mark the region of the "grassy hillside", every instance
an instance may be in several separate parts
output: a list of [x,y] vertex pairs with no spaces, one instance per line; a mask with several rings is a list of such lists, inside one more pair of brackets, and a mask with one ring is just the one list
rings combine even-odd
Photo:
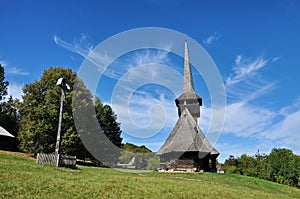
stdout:
[[35,160],[25,155],[26,154],[0,151],[0,198],[99,198],[202,198],[245,198],[249,199],[254,198],[300,198],[300,190],[298,189],[261,180],[238,175],[207,173],[191,173],[171,174],[152,172],[125,172],[113,169],[99,168],[78,166],[75,170],[63,168],[58,168],[48,165],[36,165]]

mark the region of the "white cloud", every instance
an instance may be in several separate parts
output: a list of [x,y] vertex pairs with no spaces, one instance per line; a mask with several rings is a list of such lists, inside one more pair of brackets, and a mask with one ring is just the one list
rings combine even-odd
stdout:
[[[226,88],[227,96],[229,100],[226,109],[226,117],[223,130],[224,135],[229,135],[237,138],[250,140],[248,144],[252,146],[252,153],[254,153],[258,148],[268,152],[274,147],[286,147],[296,151],[300,151],[299,145],[300,141],[300,135],[299,131],[300,125],[300,98],[296,99],[292,105],[287,105],[278,110],[273,110],[254,103],[256,99],[260,99],[260,97],[267,94],[274,88],[277,83],[275,82],[267,82],[262,80],[258,71],[266,65],[279,60],[279,57],[269,59],[265,59],[261,57],[254,59],[245,59],[240,55],[235,58],[235,65],[233,69],[234,74],[226,80]],[[225,149],[224,153],[236,155],[236,151],[242,151],[242,153],[249,153],[247,146],[241,145],[234,145],[234,148]],[[202,111],[204,111],[203,115],[206,115],[206,112],[210,113],[210,106]],[[220,150],[224,150],[222,146],[227,144],[222,142]],[[208,119],[204,117],[204,125]],[[249,143],[255,142],[257,143],[253,146]]]
[[3,60],[0,60],[0,64],[5,68],[6,68],[8,64],[7,61]]
[[0,64],[5,68],[5,73],[13,75],[29,75],[29,73],[24,71],[22,71],[24,70],[18,67],[10,67],[7,61],[5,60],[0,60]]
[[[122,62],[124,67],[129,70],[120,78],[115,86],[114,93],[112,97],[112,105],[118,116],[119,121],[122,125],[122,130],[126,133],[136,138],[149,138],[154,136],[165,128],[171,129],[177,120],[177,110],[174,101],[175,96],[179,94],[181,88],[177,88],[181,84],[182,75],[171,67],[168,58],[168,51],[155,51],[147,49],[143,50],[134,52],[123,59],[118,61],[115,65],[117,66]],[[168,92],[165,88],[169,88]]]
[[[123,75],[126,75],[126,73],[131,72],[130,77],[136,79],[140,78],[145,79],[145,78],[149,79],[148,75],[149,76],[153,77],[154,76],[159,75],[160,71],[156,70],[153,68],[141,67],[139,66],[143,66],[151,64],[171,65],[169,62],[168,55],[169,51],[166,51],[170,48],[166,46],[165,50],[158,50],[144,49],[135,51],[128,54],[124,57],[121,59],[116,60],[108,69],[110,71],[118,71],[116,76],[115,74],[114,78],[116,79],[120,79]],[[141,68],[138,70],[132,70],[137,67]]]
[[230,155],[239,156],[243,154],[254,155],[257,150],[259,150],[263,153],[269,153],[274,148],[285,148],[292,149],[295,154],[300,154],[300,149],[299,145],[300,141],[300,109],[294,109],[293,112],[286,113],[283,118],[279,119],[280,113],[258,106],[251,106],[247,104],[234,103],[227,106],[226,115],[226,119],[223,131],[223,136],[227,135],[231,137],[231,141],[225,142],[218,142],[216,147],[221,153],[219,160],[220,162],[224,162]]
[[219,33],[215,32],[214,33],[204,40],[203,41],[204,44],[209,45],[213,42],[214,42],[220,39],[220,37],[221,37]]
[[[269,128],[276,116],[274,112],[265,108],[249,103],[260,97],[265,95],[273,89],[276,84],[275,82],[266,82],[262,80],[257,73],[259,69],[265,66],[269,61],[260,57],[253,60],[245,59],[240,55],[235,58],[235,64],[233,68],[233,73],[230,78],[228,78],[225,85],[227,100],[227,105],[225,108],[225,120],[222,133],[231,134],[240,137],[253,137]],[[202,116],[200,119],[200,123],[207,132],[208,126],[210,123],[211,111],[211,107],[202,107]],[[212,133],[214,133],[214,124],[211,124]],[[253,81],[254,77],[256,81]]]
[[10,82],[8,88],[8,93],[9,97],[10,95],[14,97],[12,98],[16,98],[20,100],[21,102],[22,100],[23,91],[22,90],[24,86],[24,84],[14,83],[16,82]]
[[[112,98],[112,106],[118,116],[120,122],[121,122],[123,131],[136,137],[150,137],[156,135],[162,128],[170,128],[174,125],[177,118],[177,113],[174,101],[175,96],[179,94],[181,89],[177,87],[181,84],[182,75],[180,74],[170,67],[159,64],[145,64],[131,69],[119,80],[115,86]],[[169,91],[165,89],[167,87]]]
[[264,67],[268,64],[270,64],[279,60],[279,57],[272,58],[266,59],[262,57],[259,57],[255,59],[248,58],[244,58],[240,55],[238,55],[235,60],[235,63],[233,67],[233,73],[226,79],[225,83],[227,98],[230,102],[230,100],[237,102],[241,100],[246,101],[244,100],[250,101],[271,91],[276,86],[277,82],[267,82],[262,79],[259,74],[259,70]]
[[[118,120],[121,124],[123,132],[127,134],[136,138],[149,138],[154,136],[158,133],[164,128],[172,128],[176,121],[177,117],[177,112],[173,102],[166,100],[163,95],[160,99],[155,97],[148,93],[143,95],[139,94],[133,96],[128,105],[126,104],[129,102],[123,102],[120,100],[116,103],[112,103],[112,107],[118,116]],[[123,99],[126,100],[126,98]]]
[[273,112],[267,109],[260,107],[252,106],[241,102],[239,103],[234,103],[227,106],[226,111],[226,118],[224,127],[223,132],[226,133],[230,133],[240,137],[253,137],[269,128],[275,116]]
[[[22,96],[23,92],[22,90],[24,86],[24,84],[22,83],[20,83],[9,81],[9,84],[7,88],[8,96],[13,96],[11,97],[16,98],[22,101]],[[9,67],[9,66],[8,62],[4,60],[0,60],[0,64],[5,68],[5,72],[6,74],[17,75],[29,75],[29,73],[28,72],[24,72],[21,68],[15,67]]]
[[[261,107],[248,104],[247,102],[240,101],[233,103],[227,105],[225,111],[226,109],[226,115],[222,132],[221,133],[225,135],[229,135],[241,138],[258,139],[262,138],[262,133],[272,127],[272,124],[277,116],[275,112]],[[199,124],[204,133],[208,133],[209,125],[211,125],[209,134],[206,135],[212,144],[216,142],[218,138],[214,137],[220,135],[218,129],[219,128],[214,127],[214,123],[210,124],[211,114],[211,107],[201,107],[201,116],[199,122]]]
[[275,62],[281,59],[280,58],[279,56],[278,56],[273,58],[272,57],[271,62]]
[[262,138],[263,138],[278,142],[280,144],[290,146],[298,147],[297,150],[300,151],[299,145],[300,141],[300,131],[299,133],[300,125],[300,109],[299,104],[300,98],[298,98],[292,105],[284,107],[279,111],[278,116],[282,116],[282,119],[275,123],[274,124],[271,128],[264,132],[263,133]]
[[93,45],[92,45],[86,41],[87,39],[87,35],[83,33],[79,39],[74,39],[74,41],[73,43],[69,43],[61,39],[59,36],[55,35],[54,35],[53,39],[56,44],[72,52],[74,52],[84,57],[87,57],[90,52],[92,51],[93,47]]
[[233,70],[234,74],[233,74],[229,77],[226,80],[226,85],[229,86],[233,84],[235,84],[244,80],[252,75],[256,74],[257,71],[267,65],[267,64],[273,61],[276,61],[280,58],[273,58],[272,61],[271,61],[268,59],[264,59],[263,57],[259,57],[253,60],[248,58],[248,59],[243,58],[241,55],[238,55],[235,60],[235,64],[233,68]]
[[255,150],[252,145],[246,146],[242,144],[238,143],[218,143],[216,146],[217,149],[221,152],[219,158],[218,156],[218,160],[220,163],[224,163],[226,159],[228,159],[229,156],[232,155],[235,157],[238,157],[242,155],[243,154],[248,154],[248,155],[254,152],[253,150]]
[[58,45],[69,51],[73,52],[80,55],[87,60],[96,67],[97,67],[100,72],[105,71],[105,75],[112,78],[117,78],[121,75],[116,71],[106,70],[106,66],[107,64],[112,62],[112,60],[109,55],[105,52],[100,53],[93,50],[94,48],[93,44],[90,43],[87,39],[87,35],[82,33],[79,39],[73,39],[75,40],[71,43],[70,43],[60,38],[59,36],[55,35],[53,38],[54,42]]
[[222,163],[224,163],[227,158],[231,155],[232,155],[237,158],[244,154],[251,156],[253,156],[257,153],[258,149],[261,154],[269,154],[274,147],[274,142],[273,142],[269,140],[264,140],[260,141],[254,140],[250,142],[245,142],[245,140],[237,138],[237,137],[230,138],[235,140],[235,142],[219,143],[217,143],[216,148],[221,152],[219,158],[218,156],[218,161]]
[[29,75],[30,73],[24,71],[20,68],[16,67],[10,67],[12,68],[7,67],[6,70],[7,68],[7,72],[8,74],[17,75]]
[[131,52],[129,57],[125,58],[114,60],[110,57],[113,57],[107,52],[99,52],[99,49],[95,50],[94,46],[89,42],[86,34],[82,34],[80,38],[75,40],[71,43],[65,41],[56,35],[53,38],[55,43],[69,51],[73,52],[80,55],[91,63],[98,68],[99,72],[104,72],[105,77],[106,76],[114,79],[118,79],[122,77],[122,75],[132,68],[141,65],[152,63],[166,63],[167,61],[168,52],[170,51],[171,47],[170,45],[164,47],[163,50],[157,50],[155,51],[148,49],[139,50],[134,52]]
[[137,66],[154,63],[159,64],[167,64],[168,60],[168,55],[169,51],[155,50],[155,51],[147,49],[146,50],[138,51],[135,54],[134,52],[134,57],[131,62],[130,65],[134,64],[133,65]]

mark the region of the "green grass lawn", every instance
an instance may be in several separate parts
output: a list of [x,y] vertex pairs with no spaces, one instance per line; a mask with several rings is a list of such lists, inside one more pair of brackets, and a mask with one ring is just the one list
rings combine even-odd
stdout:
[[174,173],[142,172],[137,171],[133,172],[126,172],[114,169],[77,166],[77,169],[58,168],[48,165],[37,165],[34,159],[30,158],[24,154],[11,152],[0,151],[0,198],[52,198],[56,199],[61,198],[114,198],[118,199],[125,198],[207,198],[247,198],[245,199],[258,198],[300,198],[300,190],[298,189],[254,178],[230,174],[204,173]]

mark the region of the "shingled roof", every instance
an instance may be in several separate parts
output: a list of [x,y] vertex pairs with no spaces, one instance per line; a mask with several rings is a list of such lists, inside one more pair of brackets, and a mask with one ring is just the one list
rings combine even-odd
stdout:
[[219,153],[209,142],[205,137],[203,133],[190,113],[186,107],[178,119],[178,120],[174,128],[162,147],[161,147],[157,153],[157,155],[160,155],[173,152],[189,152],[193,151],[205,153],[209,153],[212,155],[218,155]]

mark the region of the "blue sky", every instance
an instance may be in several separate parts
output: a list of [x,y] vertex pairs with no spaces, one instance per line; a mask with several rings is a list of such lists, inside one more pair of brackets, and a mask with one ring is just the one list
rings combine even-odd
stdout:
[[[52,66],[70,67],[77,72],[85,57],[101,42],[121,32],[135,28],[150,27],[159,27],[171,29],[185,34],[202,45],[217,65],[225,85],[227,100],[225,124],[216,145],[221,154],[219,159],[223,162],[229,155],[254,154],[258,149],[268,154],[273,147],[287,147],[300,155],[300,82],[299,78],[300,66],[300,2],[292,0],[280,1],[181,1],[174,0],[170,1],[147,0],[133,1],[14,1],[2,0],[0,4],[1,8],[0,17],[0,63],[5,66],[6,78],[10,83],[9,93],[20,99],[22,87],[26,84],[39,79],[43,71]],[[145,145],[155,151],[160,147],[176,122],[177,112],[174,100],[177,94],[160,85],[149,84],[139,88],[130,100],[131,116],[136,125],[126,124],[123,107],[116,103],[113,107],[127,131],[135,131],[137,127],[160,121],[161,112],[168,117],[161,131],[150,138],[139,138],[123,133],[124,141]],[[106,103],[111,104],[113,90],[118,81],[126,72],[117,67],[119,63],[130,68],[140,64],[155,63],[170,65],[182,75],[183,60],[166,51],[140,50],[125,55],[113,63],[108,74],[100,80],[97,95]],[[194,77],[195,90],[203,99],[204,103],[201,109],[200,127],[205,132],[208,127],[210,110],[210,96],[204,81],[200,75],[195,72]],[[155,74],[154,68],[145,68],[145,73]],[[152,104],[159,104],[150,112]]]

